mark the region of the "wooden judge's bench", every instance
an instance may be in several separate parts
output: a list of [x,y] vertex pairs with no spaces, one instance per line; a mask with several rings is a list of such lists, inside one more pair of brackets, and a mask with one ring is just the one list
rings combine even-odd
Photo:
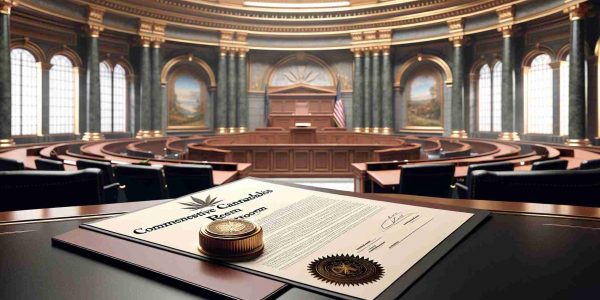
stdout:
[[334,105],[336,94],[332,89],[301,84],[296,84],[288,86],[274,88],[269,91],[270,110],[269,115],[269,126],[274,127],[289,128],[299,126],[305,126],[314,127],[318,129],[335,126],[335,122],[333,116]]

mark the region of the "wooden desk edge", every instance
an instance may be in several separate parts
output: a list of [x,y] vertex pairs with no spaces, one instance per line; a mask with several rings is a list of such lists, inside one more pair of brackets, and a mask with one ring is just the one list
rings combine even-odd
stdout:
[[[426,203],[432,203],[467,208],[489,210],[495,212],[502,212],[522,214],[529,214],[562,217],[594,219],[600,219],[600,208],[578,206],[515,202],[459,199],[426,197],[396,194],[378,194],[394,199],[416,201]],[[65,207],[4,212],[0,212],[0,226],[18,223],[28,223],[45,222],[69,219],[91,218],[111,215],[125,213],[160,204],[170,200],[159,200],[84,206]]]

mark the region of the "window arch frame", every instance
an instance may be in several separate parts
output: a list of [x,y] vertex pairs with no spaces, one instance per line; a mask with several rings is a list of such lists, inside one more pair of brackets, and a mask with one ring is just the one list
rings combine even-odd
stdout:
[[[10,51],[11,59],[11,130],[11,136],[20,137],[25,137],[38,136],[42,135],[42,105],[42,65],[46,60],[46,56],[41,48],[27,39],[19,39],[11,42],[11,47]],[[23,126],[22,117],[23,119],[22,105],[20,105],[21,111],[19,118],[21,120],[19,124],[20,129],[18,135],[13,132],[14,125],[13,112],[15,111],[14,106],[14,99],[13,95],[15,88],[12,78],[14,72],[13,68],[12,55],[13,51],[18,49],[23,50],[30,54],[34,58],[35,64],[35,103],[36,107],[35,110],[36,114],[35,119],[35,129],[34,133],[29,133],[23,134]],[[22,102],[22,96],[19,101]]]
[[[547,55],[549,59],[550,85],[551,94],[549,99],[550,103],[549,107],[553,110],[554,102],[554,72],[551,65],[555,61],[556,55],[551,49],[540,45],[538,48],[526,54],[523,60],[522,66],[523,72],[523,131],[525,134],[544,135],[553,135],[556,133],[552,130],[548,133],[532,132],[529,128],[529,104],[530,99],[529,94],[529,86],[531,66],[536,58],[541,55]],[[552,110],[552,124],[549,126],[554,126],[553,124],[555,116],[554,112]]]
[[[48,61],[49,69],[48,82],[49,86],[48,91],[49,91],[48,100],[49,109],[48,116],[48,135],[60,135],[79,134],[79,112],[80,92],[79,88],[80,70],[82,66],[82,61],[76,53],[70,49],[64,47],[57,51],[52,51]],[[73,86],[73,127],[71,132],[55,133],[51,133],[52,123],[51,125],[52,117],[51,109],[52,93],[52,79],[51,75],[53,66],[51,63],[55,56],[61,56],[65,57],[70,61],[72,66]]]
[[[111,131],[101,131],[108,134],[115,133],[126,133],[131,131],[131,124],[132,114],[131,112],[133,103],[131,101],[133,97],[132,93],[133,89],[132,85],[134,81],[135,77],[133,70],[133,68],[129,62],[123,58],[113,59],[107,56],[105,59],[100,60],[100,64],[105,63],[109,66],[111,82]],[[125,107],[123,113],[123,120],[124,126],[123,131],[115,131],[114,113],[115,113],[114,98],[114,83],[115,75],[114,71],[116,66],[120,66],[124,71],[125,79],[124,101]],[[100,90],[102,91],[102,86],[100,86]]]

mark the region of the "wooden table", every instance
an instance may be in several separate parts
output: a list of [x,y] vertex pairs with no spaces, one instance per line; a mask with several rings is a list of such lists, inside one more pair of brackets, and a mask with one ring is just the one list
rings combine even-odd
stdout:
[[[574,207],[575,206],[433,198],[404,195],[385,195],[386,199],[406,204],[431,203],[492,210],[491,217],[459,244],[403,294],[400,299],[531,299],[563,298],[580,299],[600,294],[599,274],[600,260],[597,251],[600,247],[600,208]],[[207,290],[199,289],[163,276],[95,257],[53,247],[50,242],[51,237],[75,229],[79,224],[162,203],[167,200],[48,209],[0,213],[0,271],[3,275],[0,285],[0,299],[199,299],[213,299],[221,297]],[[281,292],[273,295],[268,299],[328,299],[323,296],[289,285]],[[337,192],[343,194],[361,196],[353,193]]]

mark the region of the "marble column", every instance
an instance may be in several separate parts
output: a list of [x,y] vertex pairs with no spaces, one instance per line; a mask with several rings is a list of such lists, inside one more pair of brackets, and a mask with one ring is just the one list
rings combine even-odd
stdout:
[[216,122],[218,133],[222,134],[227,132],[228,123],[227,108],[227,103],[228,99],[227,92],[227,53],[225,50],[221,49],[219,56],[217,85]]
[[577,6],[570,14],[571,25],[570,34],[570,43],[571,45],[569,67],[569,136],[565,144],[579,146],[586,145],[590,145],[590,141],[587,139],[586,120],[586,105],[585,82],[585,65],[584,34],[583,29],[584,23],[585,7]]
[[372,133],[380,133],[381,123],[381,84],[380,61],[380,51],[375,49],[372,53],[372,128]]
[[371,86],[372,88],[371,73],[371,53],[368,51],[364,51],[364,70],[363,79],[364,87],[363,91],[364,99],[364,132],[371,132],[372,124],[372,91]]
[[390,52],[389,48],[383,50],[382,55],[382,68],[381,72],[382,90],[382,120],[381,125],[383,134],[390,134],[393,129],[393,91],[392,76],[391,63]]
[[163,137],[163,124],[162,120],[163,112],[162,113],[163,101],[161,87],[161,81],[160,77],[161,73],[160,44],[161,43],[156,41],[152,44],[151,55],[151,110],[152,136],[157,137]]
[[239,132],[246,132],[249,126],[248,121],[249,123],[249,112],[247,92],[247,87],[246,54],[246,50],[240,50],[238,57],[238,91],[237,89],[238,101],[237,126],[239,127]]
[[101,132],[101,106],[100,83],[99,58],[99,31],[94,30],[90,30],[90,35],[87,39],[87,94],[88,116],[87,132],[85,132],[82,139],[86,141],[100,140],[104,138],[103,134]]
[[230,51],[228,58],[228,107],[228,120],[229,132],[231,133],[235,132],[235,127],[237,127],[237,99],[236,72],[236,56],[234,51]]
[[152,136],[151,107],[151,74],[150,51],[150,41],[143,41],[142,43],[140,59],[140,94],[140,130],[137,134],[137,138],[146,138]]
[[512,27],[506,27],[501,29],[503,40],[502,65],[501,105],[501,123],[502,131],[498,137],[500,140],[517,141],[520,139],[518,134],[515,130],[514,105],[514,55],[512,31]]
[[464,129],[463,102],[464,104],[464,56],[463,37],[457,37],[452,40],[454,46],[453,57],[453,79],[451,105],[451,137],[462,138],[466,138],[467,134]]
[[10,53],[11,49],[10,44],[10,10],[0,12],[0,147],[6,147],[14,145],[14,142],[11,137],[11,62]]
[[364,105],[363,98],[364,100],[363,89],[363,78],[362,74],[363,70],[361,53],[360,50],[354,50],[354,57],[353,92],[353,126],[355,132],[360,132],[364,126],[364,118],[363,120],[364,112]]

